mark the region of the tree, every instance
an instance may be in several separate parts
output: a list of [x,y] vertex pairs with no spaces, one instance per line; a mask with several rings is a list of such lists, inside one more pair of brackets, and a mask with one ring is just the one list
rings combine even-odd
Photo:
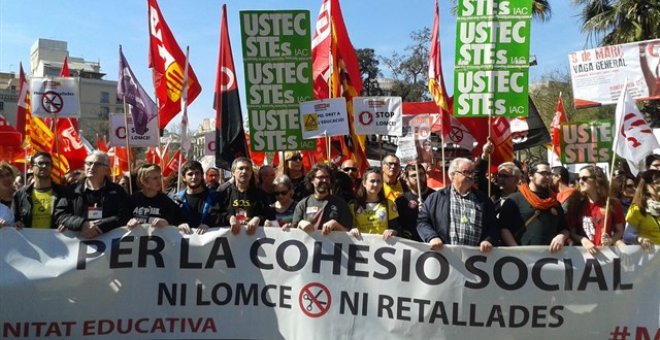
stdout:
[[581,7],[582,31],[588,35],[587,39],[601,46],[605,45],[618,44],[646,40],[660,37],[660,1],[656,0],[573,0],[574,6]]
[[392,95],[401,97],[404,102],[422,101],[430,99],[427,90],[427,79],[428,65],[429,47],[431,35],[431,31],[427,26],[419,30],[411,32],[410,37],[413,43],[405,48],[406,54],[401,54],[395,51],[390,58],[382,57],[383,62],[390,70],[394,79],[394,84],[392,90]]
[[382,91],[379,86],[377,79],[381,74],[379,67],[379,61],[375,54],[374,50],[370,48],[356,49],[360,72],[363,82],[362,96],[377,96],[382,95]]

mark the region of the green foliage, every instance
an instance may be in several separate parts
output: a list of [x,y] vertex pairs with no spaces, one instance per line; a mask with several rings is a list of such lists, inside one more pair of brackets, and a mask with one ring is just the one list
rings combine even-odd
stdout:
[[405,48],[405,54],[394,52],[391,57],[383,57],[382,60],[386,67],[390,69],[394,81],[391,96],[401,96],[404,102],[419,101],[429,100],[430,98],[427,89],[427,79],[429,48],[431,36],[431,31],[427,26],[419,30],[411,32],[410,37],[413,43]]

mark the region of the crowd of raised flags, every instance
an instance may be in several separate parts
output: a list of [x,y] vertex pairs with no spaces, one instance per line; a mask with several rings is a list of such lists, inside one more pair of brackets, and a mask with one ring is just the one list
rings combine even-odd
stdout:
[[[157,119],[159,128],[164,129],[180,112],[184,112],[182,122],[187,122],[186,107],[201,94],[201,86],[193,69],[169,28],[156,0],[148,0],[149,36],[149,66],[152,70],[156,99],[155,103],[136,78],[120,48],[119,55],[119,77],[117,87],[117,98],[125,103],[126,116],[130,114],[137,133],[145,133],[148,122]],[[63,178],[66,172],[80,169],[89,150],[78,132],[76,118],[38,117],[32,115],[30,86],[21,66],[19,79],[17,115],[15,127],[0,116],[0,155],[18,168],[23,170],[32,153],[43,151],[54,155],[55,170],[53,175],[57,181]],[[327,32],[316,29],[312,41],[313,86],[315,99],[346,97],[350,132],[354,132],[353,121],[352,98],[361,94],[362,82],[356,54],[343,20],[338,0],[324,0],[317,20],[327,21]],[[489,119],[451,117],[452,101],[445,90],[440,57],[438,4],[436,0],[428,69],[428,86],[433,102],[431,111],[438,114],[430,129],[439,134],[443,145],[453,129],[463,131],[472,136],[477,143],[472,153],[477,156],[488,138],[493,144],[492,165],[513,160],[512,120],[504,117]],[[228,31],[225,6],[223,5],[217,71],[214,95],[214,107],[216,111],[216,166],[227,169],[235,157],[248,156],[258,165],[266,161],[266,154],[249,150],[249,139],[244,130],[234,65]],[[614,148],[619,156],[627,160],[634,172],[641,160],[657,147],[657,141],[625,90],[617,107],[616,142]],[[333,144],[331,159],[341,161],[352,158],[363,171],[367,166],[364,135],[350,135],[317,139],[317,150],[301,152],[307,165],[328,161],[327,143]],[[165,176],[178,170],[178,165],[184,163],[187,155],[185,147],[171,155],[166,145],[148,148],[146,159],[162,166]],[[96,148],[110,153],[114,176],[130,170],[135,158],[130,147],[116,145],[109,149],[103,137],[98,137]],[[548,153],[551,161],[561,155],[559,124],[567,121],[560,94],[556,115],[551,124],[552,146]],[[65,58],[60,78],[70,78],[68,63]],[[271,163],[277,163],[280,154],[276,153]]]

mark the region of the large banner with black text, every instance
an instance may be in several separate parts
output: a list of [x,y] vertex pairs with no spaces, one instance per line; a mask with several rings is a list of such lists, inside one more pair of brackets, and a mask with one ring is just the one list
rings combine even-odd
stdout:
[[103,338],[160,338],[377,339],[491,339],[560,338],[603,339],[627,333],[629,339],[658,339],[660,259],[657,246],[646,252],[638,246],[602,249],[594,259],[578,247],[567,247],[562,253],[552,254],[544,247],[498,248],[485,255],[473,247],[445,246],[440,252],[430,251],[427,244],[394,238],[385,242],[380,235],[364,235],[361,241],[339,231],[325,237],[318,232],[309,235],[299,230],[259,229],[255,236],[232,235],[227,228],[213,229],[203,235],[182,235],[173,227],[154,229],[138,227],[131,231],[121,227],[93,240],[81,240],[72,232],[59,233],[51,230],[0,228],[0,321],[2,338]]

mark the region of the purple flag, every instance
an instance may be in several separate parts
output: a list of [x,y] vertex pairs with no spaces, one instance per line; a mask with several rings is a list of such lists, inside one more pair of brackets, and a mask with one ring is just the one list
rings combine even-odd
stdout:
[[117,99],[124,100],[131,106],[130,111],[133,119],[133,123],[137,134],[143,135],[148,131],[147,124],[156,117],[158,113],[156,104],[149,96],[139,83],[136,78],[122,52],[121,47],[120,48],[119,71],[119,77],[117,87]]

